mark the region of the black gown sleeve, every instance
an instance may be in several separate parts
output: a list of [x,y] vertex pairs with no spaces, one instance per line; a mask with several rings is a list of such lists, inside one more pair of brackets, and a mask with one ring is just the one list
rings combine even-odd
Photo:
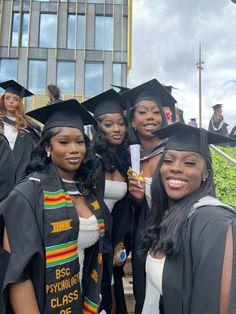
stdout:
[[[42,209],[42,207],[39,201],[42,196],[39,192],[41,192],[35,186],[35,182],[31,181],[27,181],[19,184],[0,205],[0,211],[3,222],[7,232],[11,252],[7,270],[5,273],[4,280],[2,287],[2,295],[4,295],[8,288],[9,284],[22,282],[30,278],[32,281],[40,310],[43,308],[44,296],[44,275],[43,275],[45,266],[43,244],[41,236],[43,230],[39,231],[40,226],[38,222],[37,217]],[[35,199],[32,205],[31,199]],[[35,198],[37,194],[37,200]]]
[[[220,293],[222,269],[224,259],[226,236],[229,227],[232,223],[233,238],[234,244],[236,237],[235,222],[236,214],[221,207],[215,207],[205,206],[200,208],[194,216],[191,226],[191,251],[193,264],[192,269],[193,283],[190,310],[191,314],[196,314],[203,313],[214,314],[220,312]],[[236,305],[235,291],[232,291],[233,298],[231,298],[231,313],[235,313]],[[235,287],[236,275],[235,269],[233,269],[232,282]],[[233,264],[235,267],[236,259],[236,250],[233,251]]]
[[15,178],[14,168],[13,155],[12,151],[6,139],[3,135],[0,135],[0,202],[7,196],[14,186]]

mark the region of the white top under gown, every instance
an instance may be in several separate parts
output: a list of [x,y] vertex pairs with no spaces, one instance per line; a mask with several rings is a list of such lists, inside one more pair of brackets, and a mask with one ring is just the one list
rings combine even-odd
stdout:
[[105,180],[105,186],[104,197],[104,201],[108,208],[111,213],[112,211],[114,206],[116,202],[120,200],[126,195],[127,191],[127,183],[125,182],[119,181]]
[[159,314],[159,303],[160,295],[162,295],[162,281],[165,258],[159,259],[154,258],[149,254],[147,255],[146,264],[146,284],[145,299],[142,311],[142,314]]
[[99,229],[97,220],[94,214],[88,218],[88,219],[80,217],[79,218],[80,224],[79,228],[78,241],[78,253],[80,268],[80,282],[82,282],[83,271],[84,255],[84,249],[89,247],[93,245],[98,241],[99,237]]
[[[14,147],[18,133],[15,129],[15,127],[14,126],[7,123],[8,122],[3,122],[4,124],[4,134],[5,136],[8,140],[10,146],[13,151]],[[16,121],[16,118],[8,116],[6,116],[9,120]]]

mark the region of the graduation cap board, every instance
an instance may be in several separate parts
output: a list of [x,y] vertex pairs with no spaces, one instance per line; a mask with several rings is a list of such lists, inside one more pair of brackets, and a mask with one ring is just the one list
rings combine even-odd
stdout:
[[35,119],[44,124],[43,132],[51,128],[56,127],[72,127],[81,129],[84,133],[84,125],[89,125],[91,124],[95,126],[97,125],[97,121],[93,117],[76,99],[71,99],[64,101],[47,106],[28,112],[27,115]]
[[159,129],[152,133],[158,137],[162,139],[169,138],[165,146],[165,150],[189,151],[198,153],[207,158],[210,158],[210,152],[208,146],[210,144],[218,144],[230,142],[234,142],[235,140],[231,138],[220,135],[216,133],[210,132],[202,128],[198,128],[179,122],[173,124]]
[[118,93],[114,90],[110,89],[96,96],[89,99],[82,103],[83,106],[89,111],[93,113],[95,118],[96,118],[101,115],[111,113],[123,113],[124,110],[126,110],[126,99],[124,98]]
[[221,108],[223,105],[221,104],[217,104],[212,106],[213,110]]
[[5,91],[16,95],[22,98],[26,97],[31,96],[34,94],[32,93],[24,87],[15,81],[13,80],[9,80],[0,83],[0,87],[4,89]]
[[122,94],[127,91],[130,90],[129,88],[122,86],[111,84],[110,86],[114,87],[119,89],[119,94]]
[[128,99],[131,107],[135,106],[139,101],[144,100],[150,100],[155,101],[155,102],[163,107],[170,107],[171,111],[175,113],[175,105],[176,101],[175,99],[169,92],[158,80],[154,79],[151,80],[133,88],[123,93],[122,92],[122,96]]

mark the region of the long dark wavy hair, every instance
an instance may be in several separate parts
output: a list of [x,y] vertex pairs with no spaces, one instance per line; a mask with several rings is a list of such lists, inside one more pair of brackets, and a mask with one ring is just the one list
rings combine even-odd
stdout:
[[[128,150],[128,146],[127,133],[123,141],[119,146],[118,144],[117,149],[115,154],[109,148],[109,143],[105,140],[104,136],[104,132],[100,125],[100,124],[104,118],[104,115],[97,117],[98,125],[97,129],[93,129],[92,134],[93,132],[93,139],[92,141],[95,152],[102,158],[103,171],[112,172],[118,170],[122,176],[126,178],[127,174],[128,167],[130,166],[130,154]],[[124,121],[127,129],[128,124],[125,115],[121,115]]]
[[183,229],[187,222],[190,211],[196,202],[203,197],[208,195],[215,196],[214,190],[213,171],[210,160],[204,158],[206,163],[206,167],[209,172],[209,174],[206,181],[202,181],[199,189],[187,196],[177,201],[169,208],[168,197],[161,182],[160,169],[163,163],[165,152],[164,152],[160,159],[153,178],[151,189],[152,203],[151,212],[147,222],[142,231],[143,240],[140,253],[145,254],[150,248],[155,252],[159,250],[164,252],[167,257],[174,258],[182,248],[183,242]]
[[[75,180],[78,181],[78,186],[79,190],[82,194],[86,194],[90,193],[97,194],[100,188],[99,179],[99,172],[100,164],[97,159],[90,141],[87,135],[83,133],[85,140],[86,150],[86,154],[84,159],[78,170],[76,171]],[[26,169],[25,174],[26,176],[34,172],[47,173],[48,171],[49,164],[53,163],[52,162],[50,157],[48,158],[44,147],[46,143],[47,144],[51,145],[51,138],[56,135],[60,132],[60,127],[56,127],[45,131],[42,135],[41,139],[38,145],[32,153],[30,162]]]
[[[138,102],[137,104],[130,108],[130,109],[127,115],[127,118],[129,122],[128,124],[127,131],[128,140],[130,144],[140,144],[138,134],[133,128],[131,123],[134,117],[135,112],[137,108]],[[166,116],[162,107],[157,103],[153,100],[156,104],[160,111],[160,112],[162,119],[162,125],[161,127],[165,126],[168,124],[167,121]]]

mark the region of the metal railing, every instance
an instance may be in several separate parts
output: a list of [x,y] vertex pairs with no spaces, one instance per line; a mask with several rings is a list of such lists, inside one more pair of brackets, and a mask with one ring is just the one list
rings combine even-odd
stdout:
[[222,156],[231,162],[235,165],[236,165],[236,160],[234,159],[230,156],[214,145],[213,144],[209,144],[211,145],[209,146]]

